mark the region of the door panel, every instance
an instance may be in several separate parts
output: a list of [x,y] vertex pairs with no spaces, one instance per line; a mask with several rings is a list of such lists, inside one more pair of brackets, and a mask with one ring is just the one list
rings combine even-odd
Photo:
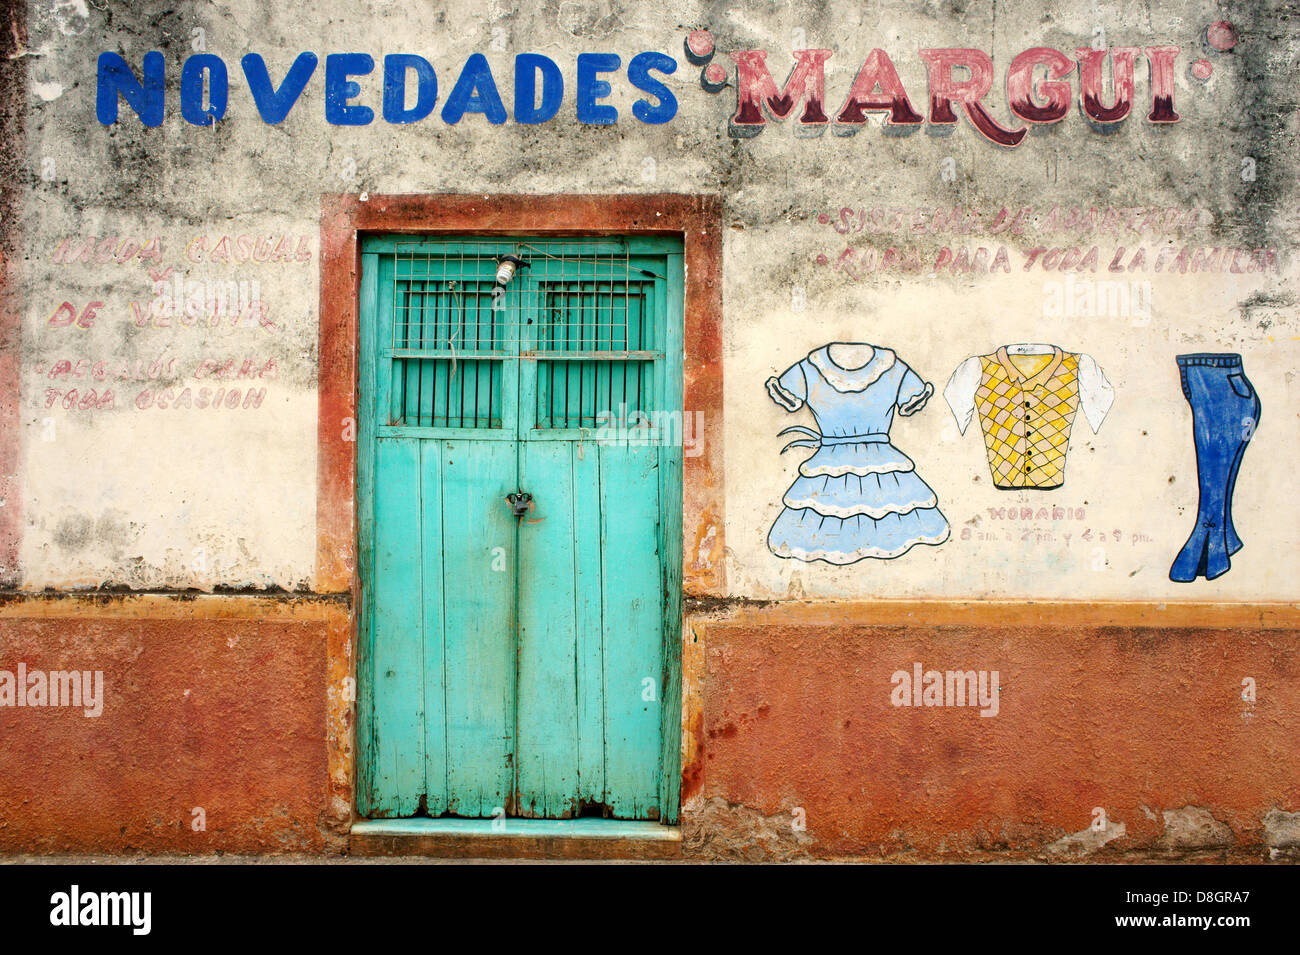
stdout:
[[373,582],[375,639],[370,669],[373,682],[373,812],[381,816],[413,815],[424,792],[424,641],[422,632],[421,507],[420,441],[409,439],[390,439],[377,442],[376,469],[383,477],[376,488],[374,507],[376,540]]
[[655,818],[658,814],[658,775],[663,667],[664,581],[660,550],[658,448],[652,446],[602,447],[603,485],[601,503],[604,580],[603,589],[606,603],[619,610],[606,618],[604,630],[605,662],[605,767],[608,807],[617,818]]
[[421,453],[419,486],[421,509],[418,527],[422,543],[419,563],[423,654],[422,671],[424,706],[424,780],[427,812],[434,814],[446,811],[448,798],[448,757],[446,744],[447,696],[445,692],[447,665],[445,614],[447,599],[444,547],[438,546],[446,538],[444,522],[445,500],[443,473],[444,443],[439,441],[417,441]]
[[580,808],[580,804],[600,805],[616,818],[652,818],[657,813],[664,602],[660,541],[658,448],[651,446],[605,446],[565,440],[529,440],[522,443],[521,483],[539,489],[534,511],[520,528],[519,595],[519,792],[541,794],[538,803],[520,805],[520,815],[550,815]]
[[[445,750],[447,813],[484,818],[509,808],[513,782],[513,760],[515,725],[515,643],[514,632],[516,523],[504,499],[517,486],[515,450],[508,442],[449,440],[426,443],[440,447],[442,501],[441,544],[443,564],[441,580],[426,581],[427,590],[442,592],[445,672],[427,674],[427,693],[444,695],[446,716],[445,728],[429,723],[433,741],[427,747]],[[443,779],[430,778],[430,788],[442,785]],[[437,640],[437,631],[429,631],[425,641]],[[437,772],[437,764],[429,763],[430,774]]]
[[603,552],[601,542],[601,518],[599,510],[591,504],[600,500],[602,481],[600,449],[598,445],[571,441],[559,443],[567,450],[574,492],[573,542],[576,585],[575,614],[579,794],[579,800],[590,807],[605,803],[605,727]]
[[520,446],[521,486],[535,489],[533,510],[525,517],[519,528],[519,624],[518,769],[519,815],[531,817],[566,817],[576,814],[579,789],[577,665],[579,637],[575,614],[579,591],[575,551],[575,500],[569,442],[525,442]]

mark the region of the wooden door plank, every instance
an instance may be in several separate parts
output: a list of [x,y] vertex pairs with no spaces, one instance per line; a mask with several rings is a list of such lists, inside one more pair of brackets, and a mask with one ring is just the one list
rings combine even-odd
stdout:
[[356,727],[357,753],[356,792],[359,813],[371,815],[375,789],[372,768],[373,653],[372,649],[374,508],[374,435],[378,417],[376,409],[384,407],[377,394],[377,369],[389,366],[378,358],[376,327],[377,302],[379,297],[380,271],[386,264],[391,292],[391,263],[381,263],[379,255],[366,254],[362,256],[361,286],[359,300],[360,318],[359,403],[357,411],[357,494],[360,592],[357,601],[359,619],[356,670]]
[[605,612],[604,619],[606,804],[616,818],[649,818],[658,812],[664,603],[659,521],[660,503],[657,446],[601,446],[601,500]]
[[604,646],[600,501],[600,446],[593,442],[565,442],[569,449],[574,491],[574,515],[573,538],[575,575],[575,609],[574,622],[576,667],[578,770],[580,801],[596,805],[604,802]]
[[419,441],[388,437],[377,442],[376,457],[374,596],[372,663],[374,710],[372,721],[373,756],[372,765],[373,793],[372,814],[382,817],[414,815],[424,791],[423,647],[421,638],[422,608]]
[[569,442],[526,439],[519,444],[522,485],[535,495],[534,507],[519,529],[519,614],[517,791],[519,796],[518,814],[527,817],[569,818],[577,810],[578,790],[577,692],[575,618],[574,501]]
[[514,566],[517,526],[504,498],[515,486],[516,453],[511,442],[448,439],[442,443],[442,532],[445,656],[447,811],[460,816],[489,817],[508,808],[512,791],[515,707]]
[[422,618],[424,730],[425,735],[424,766],[426,809],[430,816],[439,816],[447,810],[448,802],[445,641],[445,550],[443,544],[442,441],[420,440],[421,520],[419,531],[421,538]]
[[654,313],[662,317],[658,334],[666,358],[656,366],[654,393],[659,407],[682,413],[678,441],[660,448],[661,533],[664,561],[663,704],[662,708],[659,805],[661,823],[676,825],[679,818],[681,789],[682,703],[682,558],[683,468],[686,443],[703,440],[702,428],[697,430],[693,412],[685,410],[683,372],[684,344],[684,258],[680,245],[664,258],[664,281],[655,283],[656,301],[661,295],[667,307]]

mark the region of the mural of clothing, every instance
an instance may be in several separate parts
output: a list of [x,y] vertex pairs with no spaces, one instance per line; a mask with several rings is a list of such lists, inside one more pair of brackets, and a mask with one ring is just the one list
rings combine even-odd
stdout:
[[[799,467],[799,476],[784,495],[784,507],[767,536],[770,550],[779,557],[844,565],[866,558],[895,559],[917,544],[939,545],[949,538],[949,525],[937,505],[936,494],[916,475],[913,461],[890,443],[889,434],[895,411],[906,417],[922,409],[934,390],[888,348],[857,344],[823,346],[765,384],[773,401],[791,413],[807,405],[818,429],[796,426],[780,432],[806,435],[785,446],[816,449]],[[871,355],[861,367],[841,367],[832,355],[849,365]],[[859,356],[850,362],[843,356],[856,350]]]
[[999,490],[1054,489],[1063,485],[1071,429],[1077,412],[1081,407],[1094,433],[1099,429],[1114,400],[1114,390],[1097,363],[1088,355],[1065,352],[1057,345],[1026,343],[1002,346],[991,354],[971,357],[957,367],[943,391],[962,435],[977,411],[994,484]]
[[1199,486],[1198,510],[1195,528],[1171,566],[1170,580],[1187,583],[1201,576],[1212,580],[1230,570],[1230,557],[1244,546],[1234,527],[1231,510],[1234,490],[1245,449],[1257,426],[1261,410],[1260,401],[1244,371],[1240,354],[1189,354],[1177,356],[1183,393],[1192,411]]

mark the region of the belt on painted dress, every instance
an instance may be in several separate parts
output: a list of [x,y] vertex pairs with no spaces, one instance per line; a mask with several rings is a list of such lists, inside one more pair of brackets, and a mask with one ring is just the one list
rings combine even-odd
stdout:
[[807,435],[807,437],[791,441],[783,448],[781,454],[795,447],[818,448],[857,443],[889,443],[888,433],[877,433],[825,436],[814,429],[802,426],[793,426],[780,431],[778,436],[794,433]]

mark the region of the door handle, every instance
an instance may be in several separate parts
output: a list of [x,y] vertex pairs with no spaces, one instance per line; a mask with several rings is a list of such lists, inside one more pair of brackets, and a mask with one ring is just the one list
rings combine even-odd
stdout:
[[506,500],[511,507],[513,515],[517,518],[522,518],[530,508],[533,499],[531,494],[523,491],[517,491],[507,495]]

